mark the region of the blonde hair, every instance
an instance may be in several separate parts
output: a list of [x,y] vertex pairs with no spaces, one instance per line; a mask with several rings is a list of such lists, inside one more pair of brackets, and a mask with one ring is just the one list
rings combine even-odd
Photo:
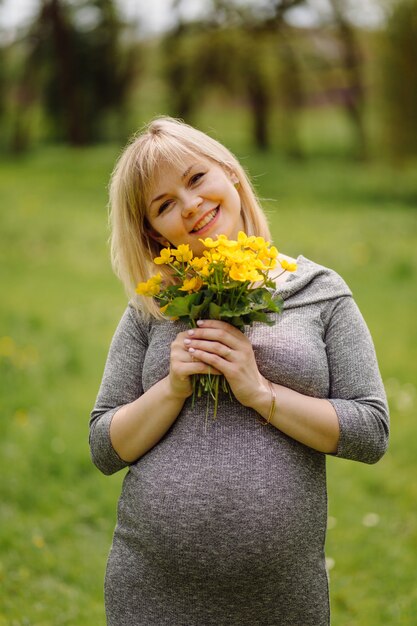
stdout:
[[185,158],[191,157],[211,160],[236,176],[239,182],[238,190],[241,201],[243,223],[246,234],[260,236],[270,241],[270,233],[266,217],[246,173],[234,155],[220,143],[202,132],[179,120],[168,117],[161,117],[150,123],[128,143],[117,162],[110,181],[110,210],[109,217],[111,229],[111,257],[113,270],[122,282],[132,302],[143,314],[161,318],[159,308],[153,299],[139,296],[135,293],[136,283],[148,280],[155,272],[154,257],[158,256],[162,245],[149,236],[146,214],[146,205],[155,174],[161,164],[166,163],[182,165]]

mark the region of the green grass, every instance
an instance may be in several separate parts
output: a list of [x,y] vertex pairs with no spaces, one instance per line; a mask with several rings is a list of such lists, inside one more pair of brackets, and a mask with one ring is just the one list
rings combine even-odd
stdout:
[[[0,162],[1,245],[0,370],[2,435],[0,442],[1,483],[0,532],[0,584],[2,591],[0,626],[104,626],[102,584],[107,554],[110,544],[122,474],[104,478],[90,463],[87,441],[88,414],[95,399],[110,338],[126,303],[122,288],[111,274],[107,248],[106,185],[119,148],[109,146],[77,151],[63,148],[43,148],[20,160]],[[394,172],[388,166],[359,164],[337,157],[295,163],[274,154],[260,155],[220,126],[218,136],[225,138],[253,174],[271,220],[275,242],[284,253],[304,255],[339,271],[350,284],[374,337],[392,411],[391,449],[380,463],[371,467],[330,458],[328,465],[331,526],[326,550],[335,565],[330,571],[333,626],[414,625],[417,606],[414,557],[417,551],[417,522],[415,517],[417,454],[415,427],[417,365],[416,288],[417,265],[416,166]]]

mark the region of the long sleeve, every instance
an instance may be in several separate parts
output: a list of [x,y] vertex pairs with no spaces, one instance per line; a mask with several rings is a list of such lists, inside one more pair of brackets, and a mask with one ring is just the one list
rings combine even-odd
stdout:
[[352,297],[343,297],[335,300],[329,319],[325,337],[330,376],[330,391],[329,398],[338,416],[340,428],[340,438],[336,456],[367,463],[375,463],[381,458],[387,449],[389,430],[389,418],[387,402],[373,343],[369,331],[357,306]]
[[111,474],[129,465],[120,458],[112,446],[110,438],[110,426],[113,416],[121,406],[135,400],[143,393],[142,384],[142,370],[147,347],[147,339],[146,334],[139,324],[134,308],[129,306],[122,317],[116,330],[111,343],[99,392],[90,418],[90,444],[91,456],[94,463],[104,474]]

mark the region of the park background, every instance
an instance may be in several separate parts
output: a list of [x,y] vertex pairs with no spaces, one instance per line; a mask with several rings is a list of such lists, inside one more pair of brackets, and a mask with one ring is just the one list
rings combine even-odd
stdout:
[[121,286],[111,272],[107,239],[107,185],[115,160],[130,134],[160,113],[179,116],[219,139],[235,152],[251,174],[268,214],[277,248],[293,256],[301,254],[338,271],[347,280],[372,332],[391,409],[392,433],[389,451],[379,464],[370,466],[328,458],[329,524],[327,547],[333,626],[416,625],[417,483],[416,401],[417,349],[417,3],[413,0],[355,2],[351,0],[166,1],[164,27],[158,32],[146,27],[147,2],[129,3],[136,8],[127,20],[126,0],[33,0],[32,12],[12,27],[5,22],[5,1],[0,3],[0,267],[2,289],[0,309],[1,466],[0,519],[0,626],[104,626],[102,586],[123,472],[106,478],[91,465],[88,447],[88,419],[98,388],[110,339],[127,302]]

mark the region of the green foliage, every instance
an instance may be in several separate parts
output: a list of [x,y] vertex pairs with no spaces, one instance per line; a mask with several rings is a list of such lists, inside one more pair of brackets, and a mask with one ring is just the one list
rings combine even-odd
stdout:
[[15,124],[19,124],[22,117],[27,116],[27,110],[38,104],[42,107],[46,138],[56,141],[62,141],[76,145],[91,143],[109,136],[109,123],[112,118],[118,119],[119,129],[123,131],[123,120],[126,114],[126,106],[140,58],[140,45],[122,42],[128,28],[119,18],[114,0],[79,0],[72,2],[65,0],[48,0],[42,4],[25,38],[17,44],[23,53],[19,72],[20,76],[16,81],[16,102],[18,113]]
[[5,103],[5,60],[6,54],[5,56],[5,51],[2,45],[0,45],[0,122],[3,115],[4,115]]
[[401,0],[394,4],[389,17],[387,27],[383,34],[381,65],[383,108],[385,116],[384,134],[387,149],[392,158],[417,157],[417,5],[417,0]]
[[[203,289],[196,293],[177,295],[167,304],[166,314],[171,317],[177,317],[186,321],[208,318],[227,321],[243,331],[245,325],[251,326],[256,320],[269,324],[275,323],[267,317],[267,313],[280,313],[282,306],[282,301],[280,297],[272,295],[267,289],[259,288],[245,291],[249,284],[237,283],[221,292],[221,304],[213,301],[219,292],[211,288]],[[163,298],[161,304],[166,303]]]
[[[0,443],[1,484],[0,489],[0,579],[2,594],[0,625],[67,626],[104,626],[102,583],[123,473],[104,478],[89,462],[87,416],[95,400],[111,336],[126,303],[122,288],[111,274],[107,247],[106,186],[119,147],[110,146],[83,150],[52,148],[39,150],[20,160],[0,162],[1,215],[0,276],[3,288],[0,310],[0,380],[2,437]],[[371,467],[330,458],[328,464],[330,515],[327,554],[334,561],[329,575],[334,626],[414,626],[416,613],[415,556],[417,548],[416,485],[411,478],[416,472],[417,446],[415,432],[417,361],[417,330],[415,322],[417,291],[416,163],[397,171],[384,164],[357,164],[329,155],[332,136],[344,135],[334,118],[324,146],[315,146],[322,158],[295,164],[282,158],[278,152],[252,154],[234,129],[245,126],[237,110],[211,113],[205,110],[205,126],[218,128],[218,136],[233,148],[253,174],[261,196],[274,199],[265,202],[277,246],[291,256],[303,255],[337,270],[347,280],[372,332],[389,398],[393,424],[390,450],[381,462]],[[320,125],[313,123],[315,137],[325,136]]]
[[[347,19],[340,23],[334,13],[330,23],[322,23],[320,28],[311,30],[291,26],[281,17],[289,7],[304,2],[247,3],[218,0],[208,3],[203,21],[178,20],[173,29],[159,38],[140,39],[135,24],[122,23],[115,0],[45,0],[28,33],[0,54],[0,109],[5,99],[0,146],[8,145],[15,152],[23,152],[33,142],[43,141],[64,142],[79,145],[108,139],[120,141],[143,120],[164,112],[196,123],[207,107],[211,114],[213,104],[221,111],[221,120],[227,116],[231,104],[242,109],[245,131],[256,149],[272,149],[279,144],[282,153],[292,158],[307,156],[309,151],[303,136],[303,117],[311,117],[312,105],[320,105],[323,117],[328,114],[330,102],[347,116],[345,153],[356,157],[367,150],[372,156],[382,156],[373,149],[371,132],[384,105],[386,146],[394,154],[415,154],[416,64],[411,62],[415,55],[415,0],[395,1],[387,37],[380,33],[385,42],[385,54],[381,63],[384,76],[382,95],[376,93],[374,33],[352,28]],[[344,3],[332,2],[334,6],[342,7]],[[366,77],[362,90],[362,72]]]

